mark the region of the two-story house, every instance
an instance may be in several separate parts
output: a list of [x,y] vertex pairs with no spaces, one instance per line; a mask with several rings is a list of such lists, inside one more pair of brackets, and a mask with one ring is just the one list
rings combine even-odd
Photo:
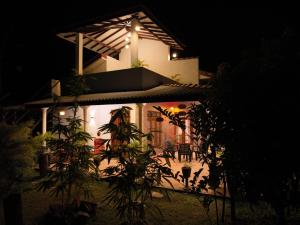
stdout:
[[[205,91],[205,87],[199,85],[199,78],[198,58],[181,58],[177,56],[184,51],[185,46],[174,36],[145,8],[137,7],[104,17],[95,19],[91,22],[57,34],[58,37],[75,44],[76,50],[76,76],[85,76],[85,80],[89,89],[86,93],[76,98],[80,106],[79,114],[84,119],[83,129],[95,137],[98,129],[102,125],[109,122],[113,110],[124,105],[131,107],[130,121],[135,123],[144,132],[150,132],[154,135],[153,146],[163,146],[167,140],[174,142],[190,142],[189,135],[189,121],[186,121],[187,128],[184,135],[180,129],[172,125],[157,111],[152,107],[158,105],[175,113],[188,110],[186,108],[191,102],[199,100]],[[74,101],[74,97],[67,94],[64,81],[52,80],[52,93],[58,97],[57,114],[64,118],[70,115],[69,107]],[[38,107],[42,108],[43,132],[47,131],[47,113],[55,102],[53,98],[49,98],[26,103],[27,107]],[[98,57],[88,64],[84,63],[83,54],[84,48],[97,53]],[[109,138],[109,134],[105,134],[103,138]]]

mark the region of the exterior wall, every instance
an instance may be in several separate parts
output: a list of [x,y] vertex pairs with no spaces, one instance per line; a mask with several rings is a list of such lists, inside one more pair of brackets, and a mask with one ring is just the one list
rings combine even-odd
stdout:
[[[111,117],[110,111],[126,106],[133,108],[130,112],[130,122],[138,124],[139,119],[139,115],[138,108],[137,104],[116,104],[114,105],[92,105],[87,107],[87,119],[86,123],[87,132],[95,139],[98,130],[101,126],[109,122]],[[178,106],[180,104],[184,104],[188,107],[192,102],[159,102],[155,103],[143,103],[142,116],[142,131],[145,133],[149,133],[150,129],[150,123],[147,115],[149,111],[156,111],[152,106],[160,106],[169,110],[175,113],[181,111],[187,111],[187,109],[179,109]],[[181,136],[182,132],[181,129],[169,123],[169,119],[164,116],[161,117],[164,119],[161,123],[161,148],[165,147],[167,141],[177,144],[181,142]],[[63,122],[67,122],[63,119],[73,116],[73,111],[67,108],[62,108],[58,111],[64,111],[65,115],[61,117]],[[190,143],[189,135],[190,133],[189,125],[189,121],[187,119],[186,124],[186,143]],[[83,119],[83,109],[79,108],[77,116]],[[110,134],[106,134],[102,133],[100,137],[106,139],[110,138]],[[93,146],[93,139],[88,144]]]
[[[98,128],[107,123],[110,121],[111,116],[110,112],[115,109],[121,108],[123,106],[128,106],[132,108],[130,112],[130,120],[133,124],[137,122],[137,108],[136,104],[116,104],[114,105],[96,105],[88,106],[87,111],[87,119],[86,124],[87,130],[86,130],[92,137],[96,137],[97,135]],[[58,111],[64,111],[65,115],[61,117],[63,122],[67,122],[63,119],[74,116],[72,115],[73,111],[67,108],[62,108]],[[83,109],[79,108],[77,116],[83,119]],[[105,133],[101,134],[101,138],[105,139],[110,138],[110,134],[103,134]],[[92,145],[93,145],[93,141],[92,140],[87,144]]]
[[107,70],[105,71],[112,71],[124,69],[129,68],[125,63],[124,61],[118,60],[111,57],[107,56],[106,63],[107,61]]
[[100,72],[104,72],[108,71],[107,68],[107,61],[105,59],[101,58],[98,59],[86,67],[84,69],[84,74],[96,73]]
[[[198,62],[198,58],[186,59],[169,60],[169,46],[165,45],[163,42],[159,41],[144,39],[139,39],[138,48],[138,55],[140,60],[144,61],[145,67],[153,71],[169,78],[170,78],[178,73],[179,82],[189,84],[198,84],[199,76]],[[130,53],[130,49],[123,48],[119,55],[119,60],[107,56],[105,60],[101,59],[96,61],[90,65],[85,69],[85,73],[92,73],[124,69],[131,68]],[[100,63],[105,62],[105,66]]]
[[[113,110],[120,108],[123,106],[128,106],[132,108],[130,112],[130,122],[135,123],[136,121],[136,105],[134,104],[118,104],[114,105],[93,105],[88,107],[88,109],[87,116],[88,114],[87,123],[87,132],[89,132],[90,133],[92,137],[96,137],[96,134],[98,130],[98,128],[107,123],[110,121],[111,116],[110,112]],[[106,139],[110,138],[110,134],[103,134],[105,133],[101,134],[101,137]]]

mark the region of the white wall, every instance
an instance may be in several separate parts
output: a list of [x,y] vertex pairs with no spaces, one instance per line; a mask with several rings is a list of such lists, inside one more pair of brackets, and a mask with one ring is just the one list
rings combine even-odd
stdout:
[[107,61],[105,59],[101,58],[98,59],[84,68],[84,74],[96,73],[101,72],[106,72],[107,70]]
[[[198,84],[199,77],[198,76],[199,71],[198,64],[198,58],[186,59],[169,60],[169,46],[165,45],[163,42],[159,41],[144,39],[139,39],[138,47],[138,51],[139,59],[143,61],[147,64],[146,68],[162,75],[170,78],[175,75],[179,74],[178,78],[181,83],[191,84]],[[92,73],[117,70],[131,68],[130,53],[130,49],[123,48],[120,53],[119,60],[117,60],[108,56],[105,60],[106,64],[105,63],[106,67],[100,67],[100,62],[104,59],[100,59],[90,65],[84,70]]]
[[[123,106],[127,106],[133,108],[130,112],[130,122],[135,123],[137,122],[138,114],[137,108],[136,104],[117,104],[113,105],[96,105],[88,106],[87,109],[87,127],[86,125],[87,130],[86,130],[92,137],[96,137],[97,135],[98,128],[107,123],[109,123],[111,116],[110,112],[115,109],[121,108]],[[72,117],[73,115],[71,110],[67,108],[61,108],[60,111],[64,111],[65,115],[61,117],[65,124],[65,118]],[[83,119],[83,112],[82,108],[79,108],[77,116]],[[110,138],[110,134],[106,134],[102,133],[100,138]],[[92,140],[87,144],[93,145],[93,140]]]
[[[137,122],[136,121],[136,105],[134,104],[118,104],[114,105],[97,105],[89,106],[87,112],[87,130],[91,135],[91,136],[95,137],[99,127],[109,122],[111,118],[111,114],[110,113],[111,111],[122,107],[123,106],[128,106],[132,108],[130,112],[130,121],[133,123]],[[110,138],[110,134],[102,134],[101,137],[104,138]]]

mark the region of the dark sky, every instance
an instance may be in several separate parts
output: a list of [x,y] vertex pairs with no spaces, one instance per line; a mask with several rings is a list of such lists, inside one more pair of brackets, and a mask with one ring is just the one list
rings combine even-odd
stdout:
[[136,2],[143,2],[170,31],[187,46],[187,55],[194,56],[199,56],[199,65],[201,69],[214,72],[218,64],[225,61],[233,63],[238,60],[243,49],[257,46],[261,38],[271,38],[280,35],[286,26],[297,26],[296,20],[297,16],[296,11],[289,8],[239,8],[216,3],[209,6],[199,5],[198,1],[154,1],[111,1],[107,3],[93,1],[91,2],[85,1],[80,5],[74,1],[68,5],[41,2],[30,5],[13,5],[1,8],[1,24],[3,35],[1,35],[1,54],[3,81],[4,90],[16,99],[29,99],[45,86],[49,85],[49,80],[53,77],[60,78],[70,71],[74,64],[75,46],[67,41],[61,40],[55,36],[56,31],[66,26],[93,18],[125,7]]

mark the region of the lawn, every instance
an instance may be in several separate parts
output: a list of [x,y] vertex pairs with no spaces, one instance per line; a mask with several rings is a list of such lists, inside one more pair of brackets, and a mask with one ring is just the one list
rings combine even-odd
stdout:
[[[159,216],[155,219],[152,217],[149,218],[150,224],[179,225],[208,225],[215,224],[215,209],[213,204],[209,214],[211,221],[211,223],[205,210],[198,199],[194,195],[169,191],[171,199],[170,201],[166,196],[160,199],[154,199],[153,203],[161,209],[163,216]],[[49,197],[46,193],[38,192],[34,190],[31,190],[23,193],[24,215],[25,225],[36,225],[41,218],[47,211],[50,204],[58,202],[58,199]],[[238,224],[245,225],[268,225],[275,224],[275,217],[271,209],[266,205],[261,205],[252,211],[248,205],[244,203],[237,203]],[[92,201],[97,202],[99,205],[96,216],[89,221],[89,224],[94,225],[116,225],[120,224],[120,220],[115,216],[115,210],[103,204],[102,200],[108,190],[107,184],[103,183],[93,186],[94,192],[94,198]],[[299,224],[300,218],[299,213],[289,217],[289,224],[294,225]],[[229,205],[227,205],[226,212],[226,224],[230,224],[229,215]],[[0,219],[0,224],[3,224],[1,220]],[[221,202],[217,203],[221,206]]]

